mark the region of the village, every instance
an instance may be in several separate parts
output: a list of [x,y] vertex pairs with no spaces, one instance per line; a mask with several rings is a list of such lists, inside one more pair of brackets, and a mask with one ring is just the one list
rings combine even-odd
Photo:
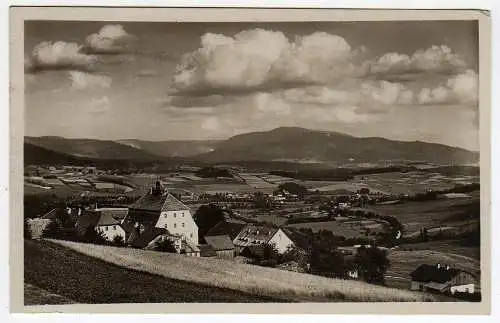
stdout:
[[[423,262],[414,267],[406,278],[391,275],[390,253],[404,248],[404,243],[414,242],[415,238],[405,232],[406,228],[396,216],[375,214],[369,207],[375,205],[393,205],[400,199],[410,199],[409,194],[386,194],[363,187],[352,193],[326,195],[291,181],[283,181],[269,190],[198,192],[172,185],[172,177],[149,177],[149,186],[139,198],[129,194],[136,190],[131,181],[119,180],[109,171],[100,170],[94,167],[62,166],[64,167],[30,168],[25,169],[26,184],[48,190],[59,187],[79,186],[77,200],[26,220],[31,239],[56,239],[180,254],[189,257],[212,258],[322,276],[364,281],[375,284],[385,284],[395,278],[398,282],[394,286],[416,291],[437,293],[447,297],[466,297],[480,293],[479,278],[471,272],[442,263]],[[428,239],[432,234],[425,228],[420,230],[416,239]],[[88,197],[89,191],[100,194],[102,202],[95,202]],[[439,234],[444,234],[440,227]]]

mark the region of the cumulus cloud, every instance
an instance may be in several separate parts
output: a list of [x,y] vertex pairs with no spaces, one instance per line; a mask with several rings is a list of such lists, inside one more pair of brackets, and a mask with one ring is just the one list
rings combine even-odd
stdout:
[[370,63],[370,71],[380,77],[389,76],[396,77],[403,74],[416,74],[430,72],[448,74],[452,74],[460,72],[464,70],[466,66],[466,62],[462,59],[447,46],[443,45],[438,46],[434,45],[424,50],[418,50],[410,56],[405,54],[391,52],[383,55],[377,60]]
[[25,58],[25,68],[29,71],[37,72],[43,70],[69,69],[72,70],[92,70],[98,59],[96,56],[86,54],[82,52],[83,46],[76,43],[70,43],[62,41],[53,42],[45,41],[35,46],[32,51],[31,56]]
[[94,53],[99,54],[117,54],[129,51],[133,42],[136,38],[132,35],[127,32],[122,25],[106,25],[101,28],[99,32],[90,35],[86,38],[87,50]]
[[282,32],[259,29],[253,29],[238,33],[232,37],[216,34],[208,33],[202,36],[200,48],[183,56],[182,60],[177,66],[174,78],[174,86],[180,91],[215,91],[220,90],[235,91],[252,88],[258,90],[264,87],[283,86],[287,84],[299,84],[322,83],[348,75],[353,74],[358,67],[352,60],[360,52],[353,49],[342,37],[322,32],[318,32],[310,35],[297,37],[294,41],[290,41]]
[[475,105],[478,101],[478,75],[472,70],[467,70],[466,72],[452,77],[447,80],[446,84],[440,85],[434,88],[423,88],[418,95],[417,98],[419,104],[456,104]]
[[71,81],[71,88],[75,90],[97,89],[104,88],[109,88],[112,83],[111,77],[104,75],[96,75],[83,72],[79,71],[69,71],[69,78]]

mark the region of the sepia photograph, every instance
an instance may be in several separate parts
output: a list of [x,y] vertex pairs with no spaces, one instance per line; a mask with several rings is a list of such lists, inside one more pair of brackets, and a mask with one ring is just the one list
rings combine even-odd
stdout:
[[484,260],[486,208],[483,181],[481,132],[490,129],[479,121],[485,107],[480,99],[480,55],[480,25],[478,19],[424,19],[396,19],[324,20],[292,19],[227,21],[166,19],[122,18],[110,9],[106,20],[90,14],[85,18],[23,19],[16,43],[25,59],[17,71],[20,80],[19,171],[19,239],[22,306],[145,303],[411,303],[438,304],[451,303],[458,307],[485,302]]

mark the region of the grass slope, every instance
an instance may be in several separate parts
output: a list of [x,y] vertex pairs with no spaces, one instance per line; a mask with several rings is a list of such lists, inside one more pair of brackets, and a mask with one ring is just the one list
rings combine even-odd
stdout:
[[216,259],[185,257],[187,256],[134,249],[94,245],[54,240],[55,242],[90,256],[104,260],[130,269],[141,270],[169,278],[222,288],[226,288],[256,295],[262,295],[270,297],[282,297],[296,301],[357,301],[361,302],[414,301],[428,301],[433,300],[432,296],[403,290],[394,289],[363,283],[364,282],[328,278],[244,264]]
[[128,269],[94,258],[82,254],[48,241],[24,241],[24,256],[25,266],[24,270],[25,288],[25,305],[46,304],[57,304],[74,302],[95,304],[100,303],[151,303],[174,302],[249,302],[278,301],[274,299],[251,295],[247,293],[168,278],[136,270]]

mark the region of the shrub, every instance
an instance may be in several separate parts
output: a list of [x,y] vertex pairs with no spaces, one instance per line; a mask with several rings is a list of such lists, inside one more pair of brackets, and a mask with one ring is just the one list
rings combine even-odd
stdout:
[[163,252],[176,253],[177,251],[174,244],[171,240],[167,239],[163,239],[157,243],[155,250]]
[[125,246],[125,242],[122,236],[118,235],[114,236],[114,237],[112,241],[113,245],[121,247],[121,246]]

